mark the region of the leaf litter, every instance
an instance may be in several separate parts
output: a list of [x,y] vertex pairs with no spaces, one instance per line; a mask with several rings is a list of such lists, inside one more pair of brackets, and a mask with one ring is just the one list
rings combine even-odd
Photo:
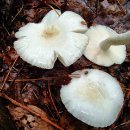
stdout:
[[[67,68],[62,65],[58,60],[56,63],[54,69],[50,70],[46,70],[34,67],[26,63],[20,58],[16,59],[18,56],[15,51],[13,47],[13,42],[15,39],[14,35],[17,30],[22,26],[29,22],[40,22],[46,13],[53,8],[59,9],[63,12],[67,10],[73,11],[81,15],[86,21],[89,26],[96,24],[101,24],[109,26],[114,29],[119,33],[125,32],[130,29],[130,2],[126,0],[19,0],[21,1],[15,0],[2,0],[0,3],[0,15],[3,17],[0,21],[0,73],[0,85],[3,86],[2,93],[9,96],[9,98],[13,99],[19,103],[12,102],[8,102],[1,108],[8,109],[11,115],[7,114],[10,122],[14,121],[17,129],[22,130],[53,130],[58,129],[53,125],[59,126],[59,128],[66,130],[97,130],[98,128],[91,127],[79,121],[69,114],[62,103],[60,97],[59,93],[61,85],[69,83],[70,79],[68,74],[79,69],[90,68],[94,68],[101,69],[107,72],[119,80],[125,95],[125,99],[124,106],[118,119],[113,125],[106,128],[102,128],[102,130],[126,130],[130,128],[130,81],[130,47],[127,47],[127,57],[124,63],[120,65],[114,65],[108,68],[96,65],[88,60],[83,56],[71,66]],[[35,113],[40,113],[42,110],[42,116],[48,119],[52,124],[48,123]],[[5,98],[0,99],[5,102],[7,96],[0,95]],[[34,111],[34,113],[31,113],[30,109]],[[22,108],[20,104],[23,104]],[[26,109],[24,109],[24,105]]]

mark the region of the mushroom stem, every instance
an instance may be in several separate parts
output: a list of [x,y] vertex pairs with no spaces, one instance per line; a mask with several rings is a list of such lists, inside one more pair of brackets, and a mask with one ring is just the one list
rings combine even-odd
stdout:
[[118,35],[105,39],[107,40],[102,41],[100,45],[101,47],[104,51],[108,50],[111,45],[117,46],[120,45],[130,44],[130,31],[128,31],[128,32],[120,34],[116,34]]

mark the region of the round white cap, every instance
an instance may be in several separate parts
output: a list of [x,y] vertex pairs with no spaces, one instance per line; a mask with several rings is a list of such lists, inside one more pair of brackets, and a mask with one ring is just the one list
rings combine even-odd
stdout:
[[100,70],[94,69],[87,69],[85,70],[77,71],[71,74],[79,74],[81,78],[72,78],[71,82],[68,85],[62,86],[60,93],[61,99],[67,110],[75,117],[85,123],[92,126],[97,127],[106,127],[112,124],[117,119],[119,112],[120,112],[123,105],[124,98],[123,93],[119,84],[117,80],[107,73]]

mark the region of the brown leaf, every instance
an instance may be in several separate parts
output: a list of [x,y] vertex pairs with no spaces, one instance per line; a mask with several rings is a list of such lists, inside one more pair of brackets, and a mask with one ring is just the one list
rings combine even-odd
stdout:
[[21,107],[18,107],[14,108],[8,107],[9,110],[15,121],[16,120],[20,120],[24,115],[28,113],[25,109],[24,111]]
[[[40,118],[30,114],[28,111],[21,109],[23,108],[18,107],[14,108],[9,108],[10,112],[13,117],[16,122],[17,120],[18,126],[22,127],[22,125],[25,129],[26,130],[31,130],[29,129],[34,130],[55,130],[54,127],[53,127],[49,124],[40,119]],[[29,109],[30,108],[36,112],[41,113],[42,116],[47,117],[46,113],[44,111],[37,107],[32,105],[28,105]]]

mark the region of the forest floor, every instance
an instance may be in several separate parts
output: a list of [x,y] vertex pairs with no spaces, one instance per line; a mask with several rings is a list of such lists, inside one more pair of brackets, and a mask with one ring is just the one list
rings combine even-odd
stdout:
[[[118,65],[114,65],[110,67],[105,67],[99,66],[93,63],[88,60],[83,56],[77,61],[69,67],[65,67],[57,60],[53,69],[48,70],[35,67],[23,61],[17,54],[13,47],[13,43],[16,39],[14,35],[17,30],[22,26],[29,22],[40,22],[46,13],[52,8],[59,9],[63,12],[67,10],[73,11],[81,15],[86,21],[89,28],[91,25],[100,24],[105,25],[111,27],[119,33],[125,32],[130,29],[130,1],[124,0],[1,0],[0,3],[0,89],[2,90],[0,94],[0,103],[1,107],[0,114],[0,130],[53,130],[57,129],[62,130],[124,130],[130,130],[130,46],[127,46],[127,55],[126,59],[123,64]],[[80,70],[85,68],[94,68],[102,70],[110,74],[114,77],[119,81],[125,96],[124,106],[123,107],[120,115],[116,122],[112,125],[106,128],[95,128],[87,125],[81,122],[68,113],[61,101],[59,93],[60,91],[61,85],[69,83],[70,79],[66,76],[77,70]],[[62,75],[65,78],[61,78]]]

